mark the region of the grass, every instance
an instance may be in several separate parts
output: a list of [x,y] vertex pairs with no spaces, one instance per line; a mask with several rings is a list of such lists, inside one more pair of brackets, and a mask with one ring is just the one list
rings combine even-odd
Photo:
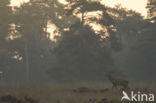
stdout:
[[[99,102],[102,98],[106,98],[110,100],[120,101],[122,94],[120,89],[114,90],[111,89],[111,84],[109,83],[67,83],[61,84],[34,84],[12,85],[0,85],[0,96],[8,95],[9,94],[15,96],[19,98],[23,98],[25,96],[29,96],[33,98],[41,101],[45,101],[49,103],[87,103],[89,99],[97,99]],[[73,92],[73,89],[76,89],[80,87],[88,87],[90,90],[90,92],[78,93]],[[133,84],[131,88],[152,88],[152,90],[156,89],[154,84],[150,85],[151,87],[148,86],[140,83],[138,86]],[[108,88],[109,90],[105,92],[99,92],[100,90]]]

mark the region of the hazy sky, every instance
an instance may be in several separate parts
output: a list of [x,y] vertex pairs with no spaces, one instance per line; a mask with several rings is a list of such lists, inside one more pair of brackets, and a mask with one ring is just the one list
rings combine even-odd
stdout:
[[11,0],[11,5],[14,6],[20,6],[20,4],[24,2],[28,2],[30,0]]
[[[139,12],[144,16],[148,15],[147,14],[146,7],[147,0],[102,0],[103,3],[107,5],[112,6],[119,4],[120,4],[124,7],[129,9],[136,10],[138,12]],[[11,4],[14,6],[19,6],[21,2],[22,3],[23,1],[27,2],[30,0],[11,0]],[[63,2],[66,0],[61,0],[59,1]]]
[[104,3],[110,6],[113,6],[117,4],[120,4],[124,7],[129,9],[136,10],[138,12],[139,12],[144,16],[148,15],[147,14],[146,6],[147,2],[147,0],[102,0]]

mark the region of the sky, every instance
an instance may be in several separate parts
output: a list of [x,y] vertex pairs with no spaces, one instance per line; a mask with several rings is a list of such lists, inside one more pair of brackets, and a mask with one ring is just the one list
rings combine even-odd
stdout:
[[[147,14],[146,8],[147,0],[101,0],[102,2],[103,3],[108,6],[111,6],[112,7],[118,4],[122,4],[120,5],[125,8],[134,10],[141,13],[143,17],[144,15],[146,18]],[[20,4],[24,2],[28,2],[30,0],[11,0],[11,5],[14,6],[20,6]],[[59,0],[60,2],[65,3],[65,0]]]
[[146,17],[147,16],[147,12],[146,8],[147,0],[102,0],[104,4],[108,5],[112,7],[115,5],[120,4],[123,6],[121,7],[125,7],[125,8],[134,10],[141,13],[142,15]]
[[11,0],[11,6],[20,6],[21,3],[25,2],[29,2],[29,0]]

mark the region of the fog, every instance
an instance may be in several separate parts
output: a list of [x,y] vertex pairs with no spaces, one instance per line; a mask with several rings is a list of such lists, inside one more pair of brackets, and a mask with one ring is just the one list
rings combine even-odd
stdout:
[[[113,78],[125,78],[132,82],[154,82],[156,79],[156,62],[156,29],[155,31],[156,23],[156,8],[155,1],[147,3],[146,11],[148,15],[146,19],[139,12],[132,10],[128,10],[119,5],[115,7],[106,6],[97,1],[77,0],[79,1],[67,0],[68,5],[65,5],[56,0],[33,0],[25,3],[19,7],[13,9],[9,6],[10,2],[9,0],[1,0],[0,5],[0,77],[1,83],[34,83],[77,82],[108,82],[109,80],[106,74],[112,73]],[[92,12],[97,14],[90,15]]]

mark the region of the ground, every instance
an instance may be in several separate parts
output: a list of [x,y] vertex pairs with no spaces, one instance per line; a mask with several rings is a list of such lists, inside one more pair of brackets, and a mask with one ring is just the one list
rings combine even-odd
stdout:
[[[100,101],[107,99],[107,100],[116,101],[115,103],[120,102],[122,95],[122,88],[114,89],[113,90],[110,83],[89,83],[83,82],[85,83],[62,83],[44,84],[17,84],[15,85],[1,84],[0,89],[0,97],[8,95],[11,95],[21,99],[26,96],[27,96],[39,101],[43,101],[40,103],[83,103],[96,102],[101,103]],[[137,90],[141,91],[148,92],[156,93],[156,85],[151,83],[139,83],[139,85],[131,84],[130,89]]]

